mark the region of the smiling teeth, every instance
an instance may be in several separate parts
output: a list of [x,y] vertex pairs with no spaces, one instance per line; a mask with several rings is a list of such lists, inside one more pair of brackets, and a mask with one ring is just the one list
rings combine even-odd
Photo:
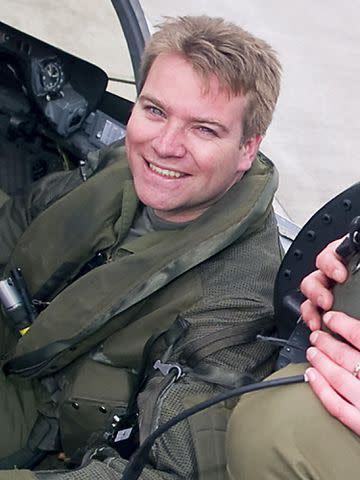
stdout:
[[163,176],[177,178],[184,176],[182,173],[170,170],[164,169],[162,169],[150,163],[149,164],[150,169],[159,174]]

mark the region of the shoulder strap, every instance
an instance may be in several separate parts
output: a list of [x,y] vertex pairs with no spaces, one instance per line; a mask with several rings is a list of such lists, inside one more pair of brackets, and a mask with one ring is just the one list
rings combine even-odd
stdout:
[[246,322],[242,323],[218,330],[207,335],[189,342],[182,348],[181,355],[182,360],[186,363],[186,365],[192,368],[199,364],[202,360],[214,353],[225,348],[250,342],[256,340],[256,334],[268,332],[272,325],[272,320],[271,315],[256,319],[251,322]]
[[185,365],[184,371],[201,380],[209,383],[213,383],[228,388],[245,384],[253,380],[251,375],[208,364],[203,361],[211,355],[223,349],[255,341],[258,334],[269,334],[273,327],[272,315],[270,314],[248,323],[242,323],[218,330],[200,338],[190,341],[180,348],[180,353],[181,363]]

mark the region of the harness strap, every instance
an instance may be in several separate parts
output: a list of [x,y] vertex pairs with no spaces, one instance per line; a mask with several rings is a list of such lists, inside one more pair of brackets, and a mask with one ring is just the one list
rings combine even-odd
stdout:
[[[191,369],[191,376],[197,379],[204,381],[208,383],[212,383],[222,387],[229,388],[234,388],[254,382],[255,378],[250,374],[227,369],[220,367],[212,365],[203,365]],[[186,374],[186,369],[184,371]]]
[[251,342],[256,340],[256,335],[260,332],[269,333],[270,328],[269,316],[260,318],[249,323],[242,323],[225,328],[209,334],[188,343],[183,347],[181,349],[181,359],[188,367],[193,368],[197,365],[204,359],[214,353],[222,349]]
[[30,433],[29,437],[25,446],[21,449],[9,456],[0,459],[0,470],[15,469],[13,468],[24,469],[32,469],[42,461],[49,451],[59,450],[58,439],[58,432],[59,428],[57,419],[46,417],[43,415],[39,414],[35,423]]
[[189,323],[181,317],[179,315],[175,321],[168,330],[167,330],[154,334],[149,338],[144,347],[136,383],[132,391],[131,397],[130,397],[127,410],[128,414],[133,414],[136,409],[136,405],[137,397],[148,378],[148,372],[153,366],[150,361],[154,346],[162,336],[169,348],[166,353],[167,358],[169,355],[169,349],[172,349],[176,343],[185,333],[189,327]]

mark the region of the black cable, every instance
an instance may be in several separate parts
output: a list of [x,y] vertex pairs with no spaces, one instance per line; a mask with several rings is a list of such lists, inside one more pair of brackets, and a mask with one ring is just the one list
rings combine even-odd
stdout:
[[289,384],[302,383],[307,381],[305,375],[297,375],[278,379],[259,382],[239,387],[225,392],[185,410],[160,426],[151,434],[147,437],[129,461],[123,473],[122,480],[134,480],[138,479],[145,465],[151,449],[156,439],[166,431],[181,421],[215,404],[233,397],[242,395],[250,392]]

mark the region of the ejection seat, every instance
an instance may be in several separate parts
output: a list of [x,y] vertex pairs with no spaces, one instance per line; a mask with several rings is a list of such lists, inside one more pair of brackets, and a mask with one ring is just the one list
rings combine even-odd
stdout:
[[277,329],[280,345],[281,339],[289,341],[280,352],[277,368],[281,368],[291,361],[296,364],[304,360],[304,352],[309,344],[308,339],[309,331],[303,322],[299,322],[300,312],[300,306],[304,299],[299,289],[300,283],[305,276],[315,269],[316,256],[330,242],[345,235],[348,231],[352,219],[360,214],[360,181],[331,200],[315,213],[299,232],[286,253],[280,266],[275,283],[274,296],[274,306]]

